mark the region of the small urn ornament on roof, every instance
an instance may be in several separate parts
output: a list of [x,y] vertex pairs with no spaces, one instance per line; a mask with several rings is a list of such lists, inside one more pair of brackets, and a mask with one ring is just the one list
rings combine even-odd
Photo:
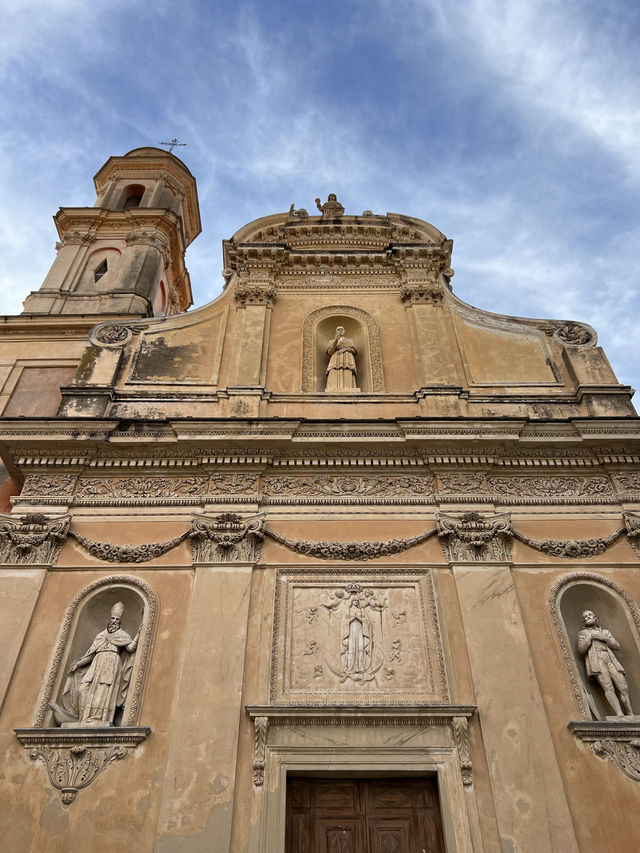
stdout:
[[330,193],[326,202],[322,205],[320,198],[316,198],[315,202],[324,219],[325,218],[333,218],[342,216],[344,213],[344,206],[338,201],[335,193]]

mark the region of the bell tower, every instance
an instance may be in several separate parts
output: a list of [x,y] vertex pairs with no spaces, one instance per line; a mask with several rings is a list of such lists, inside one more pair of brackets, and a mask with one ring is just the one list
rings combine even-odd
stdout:
[[185,310],[192,304],[191,284],[184,260],[185,249],[201,231],[199,208],[195,179],[181,160],[167,151],[150,147],[136,148],[123,156],[110,157],[94,177],[97,199],[93,208],[60,208],[54,219],[60,240],[57,244],[57,256],[40,289],[31,293],[25,301],[23,314],[44,315],[100,314],[148,317],[160,314],[172,315]]

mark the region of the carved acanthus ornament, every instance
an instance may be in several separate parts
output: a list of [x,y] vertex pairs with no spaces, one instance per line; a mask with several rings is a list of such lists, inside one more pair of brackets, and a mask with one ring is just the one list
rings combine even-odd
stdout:
[[193,559],[196,563],[241,561],[246,562],[254,562],[259,559],[264,533],[264,517],[256,517],[245,519],[234,513],[224,513],[214,518],[199,516],[194,517],[189,535],[192,545]]
[[577,738],[590,746],[595,755],[612,760],[629,778],[640,783],[640,729],[639,718],[635,717],[632,721],[627,722],[619,721],[573,721],[568,724],[568,728]]
[[464,786],[470,786],[473,782],[473,778],[468,719],[464,716],[454,716],[452,719],[452,726],[454,738],[459,755],[461,774]]
[[146,498],[193,497],[206,495],[208,488],[208,476],[195,476],[186,478],[170,477],[140,477],[88,478],[79,480],[76,489],[76,497],[82,499],[111,497],[120,499],[127,498]]
[[255,733],[254,748],[253,775],[254,786],[263,786],[264,778],[265,758],[267,737],[269,720],[268,716],[256,716],[254,719],[254,729]]
[[237,303],[242,306],[251,305],[260,305],[273,306],[277,301],[277,288],[272,284],[239,284],[235,291],[234,297]]
[[441,514],[436,516],[438,532],[445,556],[449,561],[464,560],[480,561],[485,560],[511,561],[510,544],[507,538],[512,534],[510,514],[483,516],[476,512],[469,512],[457,517]]
[[421,283],[403,284],[400,289],[400,295],[401,299],[405,305],[420,304],[437,304],[441,302],[445,293],[443,286],[437,282],[425,282]]
[[67,497],[73,494],[77,478],[75,475],[32,474],[26,477],[21,493],[21,497]]
[[426,540],[436,533],[435,528],[417,536],[405,539],[392,539],[384,541],[338,542],[295,540],[284,537],[266,528],[264,533],[278,543],[299,554],[307,556],[336,560],[365,560],[386,557],[402,552]]
[[274,476],[265,478],[264,491],[266,495],[275,496],[284,495],[302,497],[325,496],[370,496],[374,497],[422,495],[432,496],[434,492],[433,480],[432,476],[392,476],[318,475],[316,476]]
[[34,761],[40,760],[46,769],[50,783],[60,792],[63,804],[70,805],[74,800],[78,791],[86,787],[113,762],[125,759],[130,750],[143,742],[150,732],[149,727],[119,727],[92,731],[64,729],[15,729],[16,735],[25,748],[29,749],[29,758]]
[[55,518],[51,518],[41,513],[30,513],[21,518],[16,518],[9,515],[0,515],[0,564],[8,565],[15,564],[28,564],[35,565],[50,564],[56,560],[69,529],[70,519],[68,515]]

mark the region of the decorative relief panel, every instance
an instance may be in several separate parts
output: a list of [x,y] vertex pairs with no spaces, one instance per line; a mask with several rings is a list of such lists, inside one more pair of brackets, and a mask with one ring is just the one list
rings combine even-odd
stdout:
[[527,500],[533,498],[571,498],[582,499],[611,497],[615,494],[610,480],[605,476],[499,476],[478,472],[468,473],[438,473],[438,492],[444,495],[450,494],[461,495],[489,495],[505,502],[510,498]]
[[386,572],[382,574],[356,573],[281,571],[277,579],[272,680],[272,701],[290,704],[370,704],[448,702],[448,693],[431,575],[427,573]]
[[77,476],[73,475],[34,474],[26,476],[21,492],[21,496],[35,497],[67,497],[73,494]]
[[391,497],[418,495],[432,497],[434,493],[433,477],[427,474],[420,476],[355,476],[351,475],[283,476],[267,477],[264,482],[264,494],[271,496],[313,497],[317,496],[342,497],[346,496]]
[[89,478],[79,480],[76,490],[76,497],[80,499],[93,498],[115,498],[119,499],[138,498],[189,497],[206,495],[208,490],[208,476],[197,476],[185,478],[148,476],[144,477]]

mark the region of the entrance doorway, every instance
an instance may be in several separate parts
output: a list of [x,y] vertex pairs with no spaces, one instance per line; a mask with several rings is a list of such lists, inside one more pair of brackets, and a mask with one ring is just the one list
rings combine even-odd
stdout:
[[285,853],[444,853],[444,847],[436,780],[428,777],[356,779],[336,778],[332,779],[289,777],[287,783],[286,834]]

